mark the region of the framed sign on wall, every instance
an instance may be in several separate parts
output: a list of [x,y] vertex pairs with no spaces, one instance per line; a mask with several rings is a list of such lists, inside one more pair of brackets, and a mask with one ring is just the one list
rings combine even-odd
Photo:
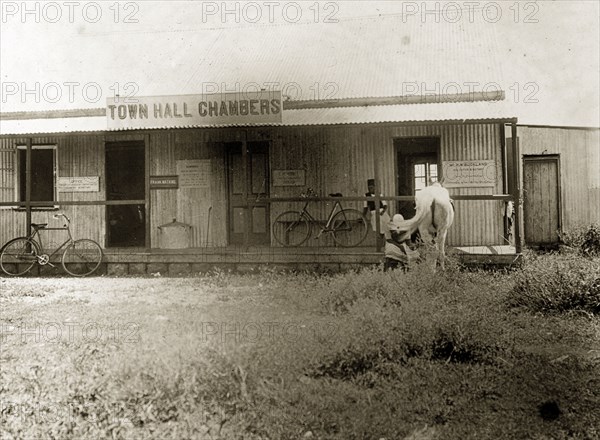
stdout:
[[446,161],[442,163],[443,168],[444,186],[449,188],[458,187],[494,187],[497,183],[497,175],[496,162],[493,160],[478,160],[474,161]]
[[279,187],[284,186],[305,186],[306,183],[305,170],[273,170],[272,174],[273,182],[273,186]]

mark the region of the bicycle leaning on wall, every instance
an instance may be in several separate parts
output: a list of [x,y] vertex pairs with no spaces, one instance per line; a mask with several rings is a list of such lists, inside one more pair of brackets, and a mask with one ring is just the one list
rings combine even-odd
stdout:
[[[15,238],[6,243],[0,251],[0,269],[6,274],[12,276],[25,275],[36,263],[42,266],[47,265],[55,267],[50,261],[52,257],[64,248],[61,260],[62,267],[69,275],[81,277],[90,275],[97,270],[101,263],[103,254],[100,245],[95,241],[88,239],[73,239],[70,228],[71,220],[63,213],[54,215],[54,219],[64,218],[66,222],[63,228],[47,228],[47,223],[41,224],[31,224],[32,230],[28,236]],[[49,255],[44,250],[40,230],[66,230],[68,234],[68,239]]]
[[[309,199],[300,211],[287,211],[279,215],[275,220],[273,226],[273,235],[276,241],[284,246],[300,246],[311,236],[313,225],[321,229],[315,238],[319,238],[324,233],[330,233],[337,244],[344,247],[358,246],[366,238],[368,231],[367,222],[362,213],[355,209],[342,207],[339,201],[335,202],[325,222],[317,220],[308,212]],[[301,197],[310,198],[318,196],[310,187]],[[338,194],[330,194],[330,197],[342,197]]]

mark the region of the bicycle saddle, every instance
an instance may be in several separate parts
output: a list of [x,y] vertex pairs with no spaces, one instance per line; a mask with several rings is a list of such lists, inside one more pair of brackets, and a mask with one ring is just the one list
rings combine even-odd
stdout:
[[338,193],[340,192],[336,193],[330,193],[329,196],[332,197],[343,197],[342,193]]
[[39,229],[45,228],[47,225],[47,223],[39,224],[31,223],[31,227]]

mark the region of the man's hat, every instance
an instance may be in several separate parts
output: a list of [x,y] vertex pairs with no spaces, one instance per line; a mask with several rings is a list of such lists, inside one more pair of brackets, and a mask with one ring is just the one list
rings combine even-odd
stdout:
[[404,220],[403,216],[400,214],[395,214],[392,219],[390,227],[390,229],[399,232],[406,232],[410,230],[410,222],[406,220]]
[[375,184],[375,179],[368,179],[367,181],[367,185],[370,186],[374,186]]
[[392,221],[395,225],[399,227],[402,223],[400,223],[404,221],[404,217],[400,214],[395,214],[392,219]]

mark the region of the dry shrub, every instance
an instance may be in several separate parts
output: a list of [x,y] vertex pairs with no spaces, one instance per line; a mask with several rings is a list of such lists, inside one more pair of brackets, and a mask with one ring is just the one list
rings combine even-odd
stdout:
[[575,256],[554,256],[534,257],[519,271],[515,273],[515,283],[507,298],[508,304],[513,307],[524,307],[536,312],[549,313],[557,313],[572,311],[583,311],[596,314],[600,313],[600,259],[588,259]]

